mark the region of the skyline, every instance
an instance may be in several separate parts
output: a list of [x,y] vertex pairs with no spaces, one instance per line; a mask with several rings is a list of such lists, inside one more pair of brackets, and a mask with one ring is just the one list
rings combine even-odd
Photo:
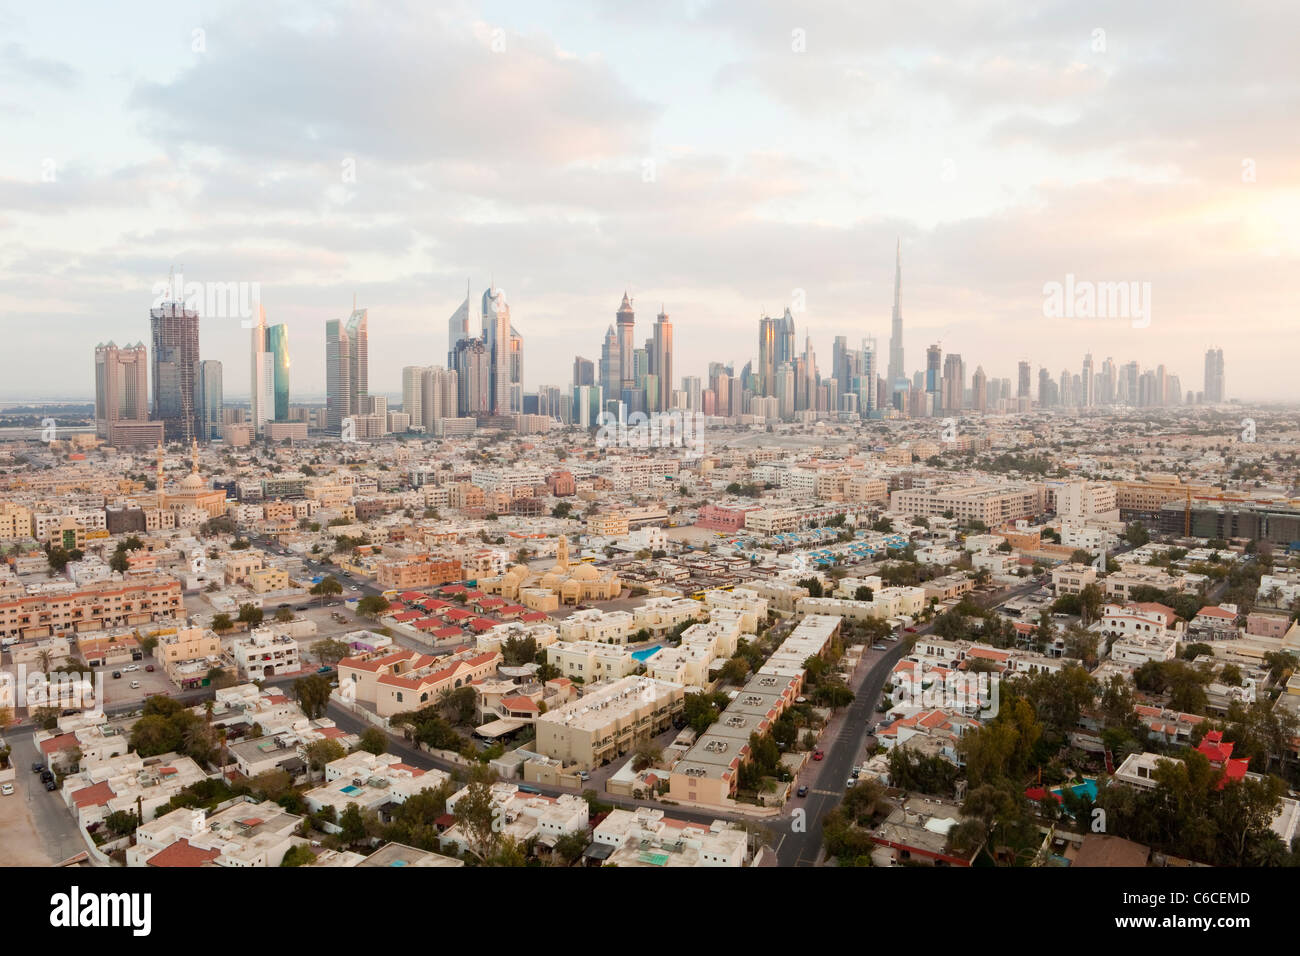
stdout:
[[[286,353],[288,330],[288,323],[266,324],[265,305],[255,304],[252,311],[258,318],[247,320],[248,326],[253,329],[253,341],[258,341],[258,336],[266,337],[269,332],[274,332],[283,339],[274,349],[274,371],[272,367],[272,351],[264,352],[265,370],[264,388],[268,390],[267,401],[272,402],[280,412],[279,418],[283,421],[283,412],[289,400],[300,404],[305,401],[312,403],[326,400],[328,388],[323,387],[317,390],[301,387],[302,378],[312,379],[311,374],[303,375],[304,371],[316,367],[321,377],[325,375],[329,366],[328,332],[323,336],[321,361],[313,362],[310,356],[302,356],[302,345],[295,345],[292,355],[299,356],[293,374],[293,389],[286,400],[288,363],[289,357]],[[1096,366],[1108,358],[1113,359],[1117,368],[1135,362],[1141,371],[1153,370],[1164,364],[1170,374],[1183,380],[1182,394],[1202,392],[1204,386],[1203,375],[1196,372],[1196,365],[1187,373],[1180,372],[1178,367],[1155,358],[1095,354],[1091,350],[1074,358],[1073,366],[1067,358],[1063,369],[1072,371],[1081,366],[1085,358],[1091,358]],[[712,364],[732,365],[738,370],[750,362],[758,372],[761,356],[761,346],[757,343],[751,353],[737,358],[718,358],[693,350],[686,354],[693,356],[685,370],[678,373],[681,363],[680,353],[671,345],[672,339],[669,332],[670,364],[674,366],[675,380],[670,389],[680,389],[684,377],[693,376],[707,380],[707,369]],[[995,360],[984,359],[977,351],[972,358],[965,358],[962,363],[964,382],[969,386],[971,376],[977,368],[982,368],[988,379],[1015,379],[1020,366],[1027,362],[1034,370],[1045,371],[1054,378],[1059,372],[1032,356],[1005,360],[1012,367],[1003,375]],[[546,368],[559,368],[562,374],[535,381],[526,377],[521,391],[525,394],[535,394],[539,388],[556,387],[567,389],[573,385],[571,371],[573,359],[582,359],[599,364],[599,347],[585,351],[576,351],[566,356],[561,355],[559,365],[548,362]],[[938,348],[946,359],[953,356],[964,357],[962,352],[948,350],[941,338],[915,350],[927,357],[925,361],[909,368],[904,357],[905,378],[910,382],[916,375],[927,376],[928,354]],[[856,341],[850,338],[847,344],[855,350],[869,340],[876,340],[876,371],[884,380],[889,381],[881,366],[892,354],[892,328],[897,326],[898,322],[891,322],[891,335],[882,349],[879,336],[866,334]],[[45,398],[57,398],[61,400],[88,398],[93,400],[93,378],[91,379],[89,396],[81,396],[74,392],[48,393],[0,394],[0,401],[39,400]],[[798,331],[798,321],[787,304],[777,315],[763,315],[755,325],[759,330],[760,340],[763,320],[781,321],[781,313],[788,320],[794,319],[795,339],[820,341],[821,335],[814,336],[811,329],[805,325],[802,331]],[[402,370],[414,363],[408,358],[399,367],[395,383],[385,380],[375,380],[375,387],[369,390],[371,394],[397,396],[403,394]],[[449,327],[445,337],[450,350],[454,346],[452,329],[456,324],[465,320],[465,306],[472,296],[463,300],[445,321]],[[209,348],[203,344],[204,334],[203,308],[200,302],[199,319],[200,358],[204,361],[212,361]],[[247,402],[252,406],[253,398],[252,391],[246,387],[243,393],[226,390],[224,394],[226,401]],[[654,319],[642,318],[649,328],[652,340],[659,318],[668,318],[664,313],[665,306],[661,305]],[[624,293],[620,314],[635,313],[635,299]],[[818,363],[814,370],[822,382],[835,375],[832,368]],[[1227,389],[1227,395],[1223,400],[1253,401],[1250,397],[1234,394],[1232,389]],[[898,314],[898,286],[902,269],[896,266],[895,289],[895,315]],[[355,318],[356,314],[370,312],[365,308],[358,309],[355,300],[348,312],[349,318]],[[1209,350],[1223,351],[1220,345],[1206,345],[1200,352],[1202,361]],[[414,364],[427,364],[436,367],[451,367],[437,362],[425,362],[423,354]],[[241,320],[237,317],[233,321],[229,319],[217,319],[213,321],[229,326]],[[379,359],[381,367],[386,366],[383,349],[373,355]],[[345,320],[325,320],[323,327],[327,330],[330,325],[350,321]],[[244,362],[249,358],[247,339],[244,346]],[[98,341],[96,347],[117,339],[111,338]],[[629,338],[626,344],[630,348],[635,346],[635,339]],[[193,302],[186,298],[185,305],[188,310]],[[905,356],[911,353],[906,347],[900,351]],[[1261,400],[1276,402],[1286,400],[1274,398]],[[226,368],[226,360],[214,359],[219,362]],[[149,388],[153,390],[153,378],[151,374]],[[827,347],[824,354],[830,354],[833,348]],[[819,346],[813,346],[814,355],[819,351]],[[442,353],[435,348],[435,354],[440,358]],[[906,338],[906,323],[903,323],[905,342]],[[124,336],[123,341],[130,342],[130,336]],[[250,376],[256,373],[256,366],[250,372]],[[1032,392],[1037,399],[1037,387]],[[1222,378],[1223,372],[1221,367],[1218,375]],[[174,281],[169,277],[168,286]],[[497,287],[491,286],[488,293]],[[1220,355],[1221,366],[1224,360]],[[842,392],[844,383],[840,383]]]
[[[1287,162],[1297,134],[1276,114],[1297,91],[1282,28],[1242,25],[1224,30],[1163,8],[1098,7],[1087,21],[1064,9],[991,18],[976,5],[941,23],[893,10],[872,18],[846,4],[817,3],[788,15],[776,6],[681,4],[653,23],[635,12],[563,2],[559,8],[594,14],[579,25],[522,5],[488,2],[429,12],[414,7],[284,6],[250,18],[247,4],[225,4],[202,18],[158,4],[129,27],[86,5],[79,16],[99,29],[69,37],[45,11],[3,14],[12,42],[0,52],[0,74],[25,81],[25,100],[0,95],[11,144],[0,159],[0,310],[25,329],[27,347],[59,366],[87,368],[97,340],[135,341],[149,291],[174,263],[205,282],[259,282],[269,322],[293,327],[297,394],[324,394],[324,323],[344,317],[354,292],[368,309],[377,344],[371,376],[384,391],[399,390],[403,364],[438,364],[465,276],[493,277],[507,290],[530,353],[523,388],[563,384],[545,371],[595,354],[619,292],[665,306],[678,330],[676,377],[703,374],[709,359],[741,365],[754,356],[751,329],[761,313],[778,314],[800,289],[807,308],[794,318],[824,356],[837,335],[888,343],[894,278],[888,257],[899,236],[907,269],[904,353],[915,357],[936,341],[1006,378],[1022,357],[1056,372],[1085,353],[1164,364],[1194,382],[1206,347],[1226,344],[1237,375],[1231,394],[1244,400],[1300,400],[1276,334],[1289,326],[1300,240],[1294,229],[1300,190]],[[1151,283],[1155,316],[1146,329],[1114,321],[1044,317],[1044,286],[1066,280]],[[204,317],[203,357],[223,361],[230,396],[248,395],[246,330]],[[0,357],[4,400],[68,394],[21,354]],[[373,64],[363,82],[331,74],[342,56]],[[1249,91],[1262,83],[1277,93],[1264,108]],[[1195,65],[1213,59],[1215,78]]]

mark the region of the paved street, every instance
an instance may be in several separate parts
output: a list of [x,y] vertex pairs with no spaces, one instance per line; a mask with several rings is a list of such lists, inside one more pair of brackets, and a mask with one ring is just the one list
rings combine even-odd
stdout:
[[[58,791],[46,791],[37,775],[31,772],[32,763],[40,759],[31,732],[9,733],[6,738],[13,748],[12,761],[17,770],[16,789],[15,796],[0,798],[6,801],[23,800],[30,815],[32,832],[48,860],[32,865],[53,865],[85,850],[85,843],[69,811],[64,804]],[[2,859],[0,863],[11,864],[11,859]],[[8,855],[10,844],[6,840],[5,851]]]

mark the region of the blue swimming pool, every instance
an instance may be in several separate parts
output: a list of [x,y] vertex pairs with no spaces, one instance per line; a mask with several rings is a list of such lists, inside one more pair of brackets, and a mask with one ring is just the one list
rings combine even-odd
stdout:
[[[1070,788],[1076,797],[1086,797],[1091,801],[1095,802],[1098,792],[1096,780],[1091,778],[1085,778],[1082,783],[1076,784]],[[1056,787],[1051,792],[1059,797],[1062,792],[1062,787]]]
[[633,653],[632,656],[637,660],[643,663],[656,654],[662,649],[662,645],[655,645],[655,646],[639,651]]
[[349,785],[341,788],[341,792],[345,793],[349,795],[354,795],[361,792],[361,788],[354,785]]

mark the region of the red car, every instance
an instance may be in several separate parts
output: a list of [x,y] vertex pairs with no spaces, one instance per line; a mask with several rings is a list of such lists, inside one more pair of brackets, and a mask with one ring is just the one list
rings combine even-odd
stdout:
[[820,761],[824,759],[824,752],[819,749],[814,751],[812,758],[815,761]]
[[916,628],[914,627],[908,627],[904,629],[906,633],[916,633]]
[[151,664],[145,667],[146,672],[155,672],[155,665]]

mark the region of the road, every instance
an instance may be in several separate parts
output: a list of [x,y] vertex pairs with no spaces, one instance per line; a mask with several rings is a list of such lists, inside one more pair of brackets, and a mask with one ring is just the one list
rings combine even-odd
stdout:
[[21,798],[27,802],[36,831],[45,850],[53,861],[61,862],[86,849],[81,833],[58,791],[46,791],[38,776],[30,771],[32,764],[41,759],[36,747],[32,732],[18,735],[10,734],[7,738],[13,749],[11,758],[17,771],[15,784]]
[[[822,744],[825,758],[801,806],[791,805],[790,809],[803,809],[802,832],[795,832],[793,815],[785,815],[772,825],[788,829],[777,838],[776,848],[780,866],[813,866],[817,864],[822,848],[824,818],[843,798],[850,774],[865,744],[881,693],[895,664],[909,651],[914,641],[900,641],[873,662],[854,689],[855,699],[837,728],[835,738]],[[996,607],[1043,586],[1033,580],[996,593],[990,606]],[[916,638],[931,633],[933,621],[917,628]]]
[[[898,641],[869,666],[854,689],[855,698],[837,727],[834,739],[820,742],[825,756],[806,797],[796,805],[792,803],[788,809],[804,811],[804,816],[784,815],[771,826],[786,828],[786,832],[777,836],[776,848],[780,866],[812,866],[816,864],[822,847],[823,819],[843,798],[847,781],[868,736],[867,731],[884,686],[895,664],[909,650],[910,642]],[[798,832],[793,824],[800,820],[802,832]],[[918,634],[928,632],[928,626],[918,629]]]

